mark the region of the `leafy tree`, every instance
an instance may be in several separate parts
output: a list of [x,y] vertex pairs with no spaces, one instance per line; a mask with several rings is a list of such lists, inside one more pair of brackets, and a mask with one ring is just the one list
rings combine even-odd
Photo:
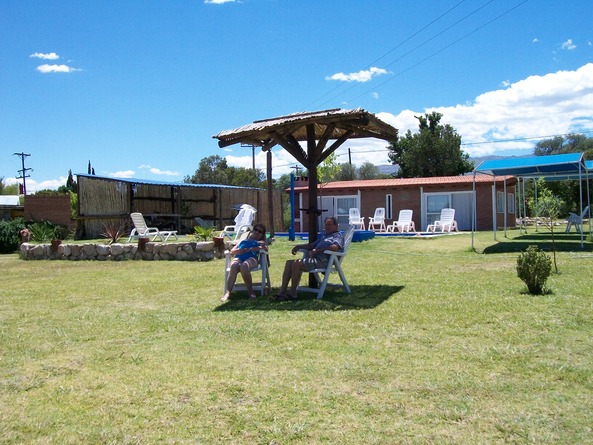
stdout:
[[334,152],[327,156],[325,160],[320,164],[319,164],[317,168],[319,183],[326,184],[334,180],[341,168],[336,160],[337,158]]
[[537,209],[537,214],[547,218],[547,223],[550,229],[552,238],[552,247],[555,272],[558,273],[558,270],[556,258],[556,254],[554,230],[554,220],[560,217],[561,210],[564,206],[564,202],[559,197],[555,196],[549,188],[543,186],[538,189],[538,196],[537,204],[531,202],[531,205],[536,205]]
[[232,185],[248,187],[255,187],[262,188],[266,186],[265,181],[265,174],[259,169],[254,170],[243,167],[234,167],[232,166],[227,168],[226,172],[228,180],[228,184]]
[[547,155],[584,152],[586,160],[593,159],[593,137],[589,138],[583,134],[570,134],[565,136],[558,136],[540,141],[534,146],[534,155],[538,156]]
[[449,176],[460,175],[472,171],[473,165],[469,160],[469,155],[461,150],[461,138],[450,124],[439,124],[443,114],[436,112],[415,118],[419,119],[419,133],[412,134],[409,129],[403,138],[399,137],[387,147],[390,152],[388,156],[392,163],[399,165],[398,177],[416,177]]
[[14,183],[16,184],[4,185],[2,189],[1,194],[6,195],[19,195],[19,183]]
[[335,177],[335,181],[348,181],[357,179],[356,168],[355,166],[349,163],[340,163],[340,169],[337,173]]
[[227,160],[217,155],[211,155],[211,156],[204,158],[200,161],[199,166],[193,176],[187,176],[183,179],[185,183],[203,184],[229,184],[226,170],[228,169]]
[[375,179],[379,177],[380,173],[378,168],[371,162],[367,161],[361,165],[358,169],[358,177],[363,180],[370,179]]
[[4,194],[3,193],[4,187],[5,186],[4,183],[4,177],[0,177],[0,195]]

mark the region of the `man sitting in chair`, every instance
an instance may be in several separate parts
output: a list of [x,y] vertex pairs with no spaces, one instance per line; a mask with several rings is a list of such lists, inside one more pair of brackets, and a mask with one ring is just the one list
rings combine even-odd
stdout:
[[256,224],[248,237],[240,242],[230,250],[230,254],[236,256],[230,264],[227,282],[226,291],[220,301],[224,302],[228,301],[232,290],[235,284],[238,273],[241,272],[242,277],[248,291],[249,298],[252,299],[256,298],[252,285],[251,269],[258,267],[259,257],[259,253],[261,249],[267,249],[265,241],[266,229],[263,224]]
[[[324,222],[324,236],[314,242],[306,244],[293,246],[292,253],[294,256],[300,249],[308,251],[302,259],[290,260],[286,261],[282,279],[282,284],[278,293],[271,298],[275,301],[282,301],[293,300],[297,298],[297,289],[303,272],[311,271],[319,268],[323,268],[327,266],[329,259],[329,255],[324,253],[325,250],[340,251],[343,249],[344,241],[343,236],[338,230],[338,223],[336,217],[327,217]],[[290,291],[287,290],[290,282]]]

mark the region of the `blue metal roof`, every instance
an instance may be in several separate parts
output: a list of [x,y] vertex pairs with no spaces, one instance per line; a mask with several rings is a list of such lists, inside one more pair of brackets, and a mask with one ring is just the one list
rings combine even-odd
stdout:
[[589,174],[593,174],[593,162],[589,162],[585,163],[583,153],[569,153],[556,155],[509,158],[505,159],[489,160],[485,161],[473,170],[476,172],[486,173],[498,176],[506,175],[550,178],[559,177],[566,179],[570,178],[574,179],[579,177],[579,173],[583,176],[587,175],[588,166],[591,169]]
[[259,188],[253,187],[247,187],[218,184],[197,184],[174,182],[167,182],[143,179],[129,178],[106,177],[97,175],[81,174],[76,173],[75,176],[117,181],[136,184],[156,185],[167,186],[183,187],[206,188],[216,188],[239,189],[247,189],[260,190]]

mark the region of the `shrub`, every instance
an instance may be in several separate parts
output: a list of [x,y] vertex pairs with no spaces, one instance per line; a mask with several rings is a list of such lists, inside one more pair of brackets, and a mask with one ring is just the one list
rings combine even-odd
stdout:
[[526,284],[530,294],[542,294],[545,290],[545,284],[551,272],[552,265],[550,256],[543,252],[536,246],[529,246],[526,251],[520,254],[517,261],[517,271],[518,277]]
[[195,235],[196,239],[204,241],[208,241],[208,240],[212,239],[213,235],[216,230],[216,228],[212,226],[206,227],[198,226],[194,226]]
[[116,243],[120,237],[124,234],[124,227],[117,223],[107,223],[103,225],[103,230],[101,235],[109,239],[111,244]]
[[45,222],[37,222],[33,224],[29,228],[31,232],[31,240],[35,242],[41,243],[45,243],[49,242],[53,239],[58,238],[56,231],[56,227],[52,224],[44,221]]
[[17,219],[9,221],[0,220],[0,253],[14,253],[18,248],[20,237],[20,231],[26,227],[24,220],[21,218],[17,218]]

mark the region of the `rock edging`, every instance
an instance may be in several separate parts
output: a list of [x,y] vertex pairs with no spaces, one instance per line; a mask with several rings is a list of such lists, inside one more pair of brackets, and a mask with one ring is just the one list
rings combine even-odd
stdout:
[[22,243],[19,250],[19,257],[24,260],[70,260],[74,261],[85,260],[111,261],[138,260],[158,261],[165,260],[190,261],[207,261],[224,256],[215,246],[213,241],[205,242],[159,243],[148,242],[143,250],[139,250],[137,244],[97,244],[93,243],[83,244],[60,244],[56,248],[49,244],[38,244]]

